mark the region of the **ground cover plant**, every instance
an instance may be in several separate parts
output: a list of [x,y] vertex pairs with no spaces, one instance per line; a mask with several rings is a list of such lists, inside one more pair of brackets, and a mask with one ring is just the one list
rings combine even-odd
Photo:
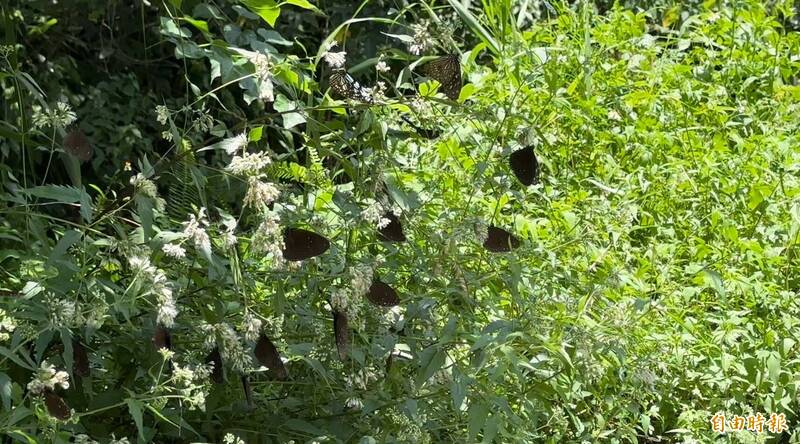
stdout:
[[[796,6],[790,1],[666,1],[366,0],[361,3],[331,0],[5,1],[0,4],[3,27],[0,60],[0,434],[4,443],[541,442],[799,442],[800,326],[800,43]],[[763,430],[733,420],[763,414]],[[724,434],[713,427],[722,414],[730,420]]]

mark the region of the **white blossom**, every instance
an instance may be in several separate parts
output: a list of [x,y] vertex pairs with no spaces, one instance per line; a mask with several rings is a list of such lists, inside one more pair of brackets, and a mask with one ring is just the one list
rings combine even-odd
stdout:
[[163,125],[167,123],[170,115],[170,111],[166,106],[162,105],[157,105],[155,110],[157,117],[158,122]]
[[187,238],[192,239],[196,248],[202,251],[210,251],[210,239],[205,229],[208,225],[208,221],[205,217],[205,208],[200,208],[197,218],[195,215],[189,215],[189,220],[183,222],[183,235]]
[[272,183],[264,182],[255,177],[250,177],[248,181],[249,185],[243,203],[245,207],[249,207],[258,208],[262,206],[266,206],[272,203],[279,197],[280,193],[279,189]]
[[376,71],[381,72],[386,72],[390,71],[390,67],[388,65],[385,61],[381,60],[375,66]]
[[409,52],[415,55],[420,55],[433,46],[433,39],[429,31],[429,24],[426,20],[422,22],[412,25],[413,34],[412,41],[407,43],[409,50]]
[[249,139],[247,134],[244,132],[236,136],[226,139],[221,142],[221,145],[228,155],[232,155],[246,147],[248,143]]
[[346,60],[346,54],[345,50],[340,52],[326,52],[323,56],[323,58],[330,67],[335,69],[344,67]]
[[262,325],[262,321],[253,315],[253,314],[249,312],[244,315],[242,324],[244,335],[245,340],[250,341],[255,341],[259,336],[261,331]]
[[181,258],[185,257],[186,252],[184,248],[179,245],[175,244],[164,244],[162,248],[163,251],[167,256],[175,258]]
[[223,444],[246,444],[246,442],[237,436],[230,433],[226,433],[226,434],[223,438]]
[[281,231],[278,218],[273,215],[269,215],[259,226],[256,230],[251,239],[251,249],[256,253],[262,253],[266,255],[272,255],[274,259],[280,263],[283,259],[282,251],[284,247],[283,237]]
[[59,387],[63,389],[69,389],[69,375],[64,371],[56,371],[55,367],[44,360],[32,380],[28,383],[27,387],[30,392],[37,395],[42,393],[46,390],[52,391]]
[[74,123],[77,118],[76,114],[72,110],[71,106],[65,102],[58,102],[55,107],[50,108],[47,110],[36,109],[33,114],[32,119],[33,126],[36,128],[43,128],[49,126],[56,128],[65,128]]
[[258,174],[261,170],[271,163],[271,160],[268,154],[264,152],[260,152],[258,153],[246,153],[241,156],[234,156],[226,168],[227,171],[236,175],[245,175],[249,176]]

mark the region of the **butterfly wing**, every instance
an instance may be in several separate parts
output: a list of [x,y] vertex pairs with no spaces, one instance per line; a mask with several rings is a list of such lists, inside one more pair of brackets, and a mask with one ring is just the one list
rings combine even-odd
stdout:
[[532,146],[528,146],[512,153],[509,158],[509,164],[514,174],[521,183],[527,186],[538,183],[539,177],[539,168],[537,159]]
[[283,255],[286,260],[293,261],[299,261],[321,255],[330,248],[330,242],[324,237],[316,233],[307,230],[296,228],[289,228],[284,231],[284,246]]
[[487,237],[483,245],[488,250],[491,252],[508,252],[520,245],[520,241],[510,233],[503,229],[493,226],[489,226],[487,232]]
[[377,279],[374,279],[367,294],[367,299],[375,305],[386,307],[396,306],[400,301],[398,294],[393,288]]
[[157,350],[164,348],[170,350],[172,349],[171,334],[169,330],[161,324],[157,325],[153,335],[152,341],[154,345]]
[[287,377],[287,371],[274,344],[272,342],[266,335],[261,334],[256,344],[254,353],[258,361],[272,372],[278,380],[285,380]]
[[348,322],[347,314],[337,311],[333,312],[334,317],[333,321],[334,329],[334,335],[338,354],[341,360],[345,362],[348,352],[349,345]]
[[76,128],[67,133],[63,140],[63,147],[68,153],[82,161],[87,161],[92,157],[93,149],[89,140],[82,130]]
[[47,389],[44,393],[44,397],[45,405],[49,414],[55,418],[65,421],[71,417],[70,409],[64,400],[59,395]]
[[211,374],[211,378],[213,382],[217,384],[221,384],[224,382],[223,367],[221,356],[220,352],[218,347],[215,347],[206,357],[205,362],[213,365],[213,369]]
[[389,219],[389,224],[379,230],[379,236],[383,241],[392,242],[404,242],[406,238],[403,232],[403,228],[398,217],[391,211],[386,213],[383,217]]
[[373,100],[369,90],[363,87],[356,81],[343,69],[336,69],[331,74],[329,78],[329,83],[332,90],[341,98],[353,100],[368,103],[373,103]]
[[73,345],[73,373],[81,377],[86,377],[90,375],[90,365],[87,351],[84,345],[79,341],[73,340],[72,347]]
[[423,73],[430,78],[438,81],[441,85],[439,91],[452,100],[457,100],[460,94],[462,83],[462,77],[459,56],[454,54],[450,54],[439,58],[430,62],[424,66]]

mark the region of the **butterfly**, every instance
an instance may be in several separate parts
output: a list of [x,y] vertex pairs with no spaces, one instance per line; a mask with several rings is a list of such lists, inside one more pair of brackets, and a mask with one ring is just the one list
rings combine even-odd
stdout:
[[90,375],[90,365],[87,351],[81,342],[74,340],[72,344],[73,352],[73,374],[83,377],[86,377]]
[[92,157],[93,149],[89,140],[82,130],[76,128],[67,133],[63,140],[63,147],[67,152],[81,161],[87,161]]
[[538,183],[539,179],[539,166],[532,146],[528,146],[512,153],[509,158],[510,167],[517,178],[521,183],[527,186]]
[[60,420],[65,420],[69,419],[71,415],[69,406],[66,403],[59,395],[50,390],[45,390],[44,395],[44,399],[47,410],[50,415]]
[[487,237],[483,245],[485,248],[491,252],[508,252],[520,245],[520,241],[510,233],[505,230],[492,225],[489,225],[487,232]]
[[161,324],[157,325],[152,338],[152,341],[157,351],[158,349],[164,348],[170,350],[172,350],[171,336],[170,331]]
[[253,404],[253,396],[252,387],[250,383],[249,378],[246,374],[241,375],[241,379],[246,401],[248,408],[252,409],[254,405]]
[[265,335],[261,334],[255,346],[254,353],[258,361],[272,372],[278,380],[285,380],[287,377],[287,371],[275,346],[269,338]]
[[437,80],[440,84],[439,92],[441,92],[451,100],[457,100],[460,94],[462,83],[462,76],[459,55],[453,54],[440,57],[426,64],[422,68],[422,73],[426,76],[432,79]]
[[211,374],[211,378],[214,383],[218,384],[222,384],[224,381],[223,370],[223,366],[220,352],[218,347],[215,347],[206,357],[205,362],[209,364],[213,364],[213,369]]
[[334,335],[338,354],[341,360],[345,362],[347,355],[349,346],[348,319],[346,313],[337,311],[333,312],[334,317],[333,321],[334,331]]
[[320,255],[327,251],[330,246],[330,242],[323,236],[307,230],[296,228],[287,228],[284,232],[284,243],[283,256],[286,260],[293,261],[299,261]]
[[402,226],[398,218],[391,210],[382,216],[390,221],[384,228],[379,229],[379,236],[383,241],[392,242],[404,242],[406,238],[403,232]]
[[367,294],[367,299],[374,304],[380,306],[389,307],[398,305],[399,301],[400,301],[397,293],[393,288],[377,279],[374,279]]
[[329,77],[329,83],[331,88],[336,94],[342,98],[368,103],[375,103],[371,94],[371,90],[362,86],[348,74],[345,70],[340,68],[333,70]]

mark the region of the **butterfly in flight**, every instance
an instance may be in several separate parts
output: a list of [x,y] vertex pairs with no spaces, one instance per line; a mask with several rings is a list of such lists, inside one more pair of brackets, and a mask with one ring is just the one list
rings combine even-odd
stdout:
[[343,68],[333,70],[329,78],[329,83],[331,88],[339,97],[356,101],[367,103],[375,103],[370,89],[362,86],[355,80]]
[[440,83],[439,91],[452,100],[457,100],[460,94],[462,83],[462,77],[459,54],[450,54],[438,58],[426,64],[422,68],[422,73],[429,78],[436,80]]

